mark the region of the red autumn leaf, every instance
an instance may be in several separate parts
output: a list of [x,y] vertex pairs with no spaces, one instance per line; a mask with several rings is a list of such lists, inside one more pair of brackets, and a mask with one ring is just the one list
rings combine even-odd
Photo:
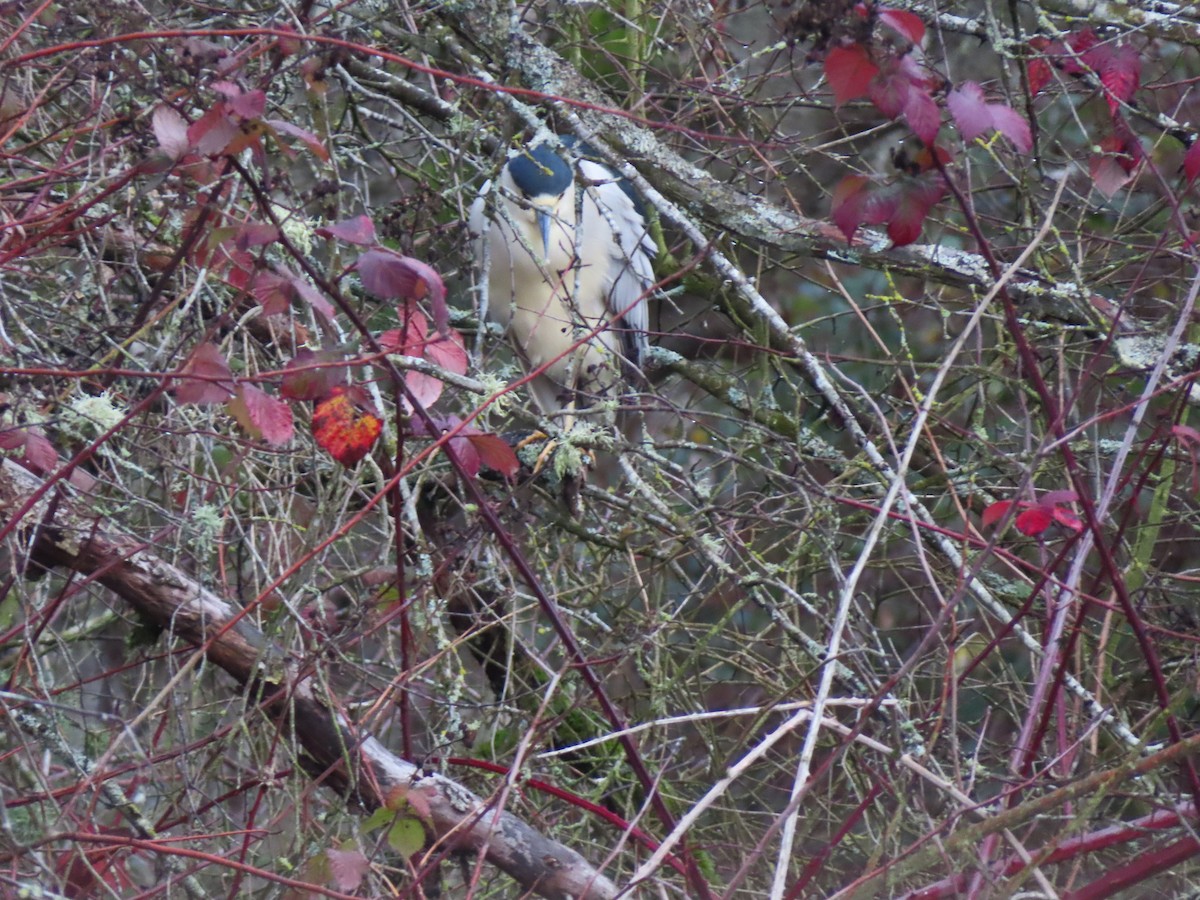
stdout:
[[39,475],[47,474],[57,468],[59,457],[52,444],[42,434],[32,429],[20,428],[0,431],[0,450],[13,451],[11,455],[20,465]]
[[878,7],[878,13],[879,21],[895,30],[915,45],[919,45],[923,40],[925,33],[925,26],[922,20],[913,12]]
[[332,394],[335,387],[344,383],[346,378],[346,368],[332,352],[324,350],[316,351],[305,348],[298,351],[295,357],[286,365],[281,384],[281,395],[288,399],[313,401],[322,399]]
[[428,333],[428,319],[415,303],[406,303],[397,309],[402,328],[387,330],[378,337],[378,341],[385,352],[424,357],[423,349]]
[[265,315],[276,315],[288,313],[295,291],[290,280],[284,277],[268,271],[258,271],[252,278],[249,285],[249,290],[261,307]]
[[316,442],[346,468],[352,467],[365,457],[382,432],[382,421],[370,412],[362,410],[347,388],[340,386],[334,389],[332,396],[318,404],[313,415],[313,432]]
[[1028,67],[1030,86],[1035,93],[1043,88],[1051,76],[1050,66],[1054,65],[1067,74],[1079,76],[1091,71],[1098,77],[1110,114],[1114,115],[1121,104],[1129,102],[1140,86],[1141,62],[1140,53],[1133,45],[1125,43],[1101,42],[1089,27],[1068,35],[1065,42],[1039,37],[1030,41],[1031,48],[1042,53],[1044,57],[1031,61]]
[[1055,523],[1076,532],[1083,530],[1084,524],[1064,504],[1074,502],[1078,497],[1071,491],[1054,491],[1043,495],[1037,503],[1023,501],[1003,500],[992,504],[984,510],[981,520],[983,527],[992,526],[1003,519],[1014,507],[1020,511],[1014,521],[1015,527],[1023,534],[1030,536],[1040,535]]
[[[0,431],[0,451],[11,451],[5,455],[15,460],[19,465],[38,475],[48,475],[57,469],[61,460],[53,445],[37,428],[18,428]],[[92,475],[76,467],[67,480],[78,489],[85,492],[89,491],[95,486],[96,480]]]
[[465,374],[468,368],[469,360],[461,334],[453,330],[445,334],[436,334],[426,344],[424,349],[425,357],[448,371],[458,374]]
[[221,243],[218,248],[218,255],[213,261],[213,268],[218,271],[228,265],[229,269],[227,280],[230,286],[238,290],[248,290],[255,274],[259,267],[259,260],[250,254],[243,251],[233,250],[227,243]]
[[931,95],[924,90],[916,87],[911,87],[904,108],[904,117],[909,126],[916,135],[928,144],[933,144],[936,140],[937,134],[940,127],[940,113],[937,105]]
[[981,518],[981,523],[983,527],[989,527],[995,524],[1005,517],[1016,501],[1010,500],[1003,500],[990,504],[983,512]]
[[240,133],[237,124],[230,119],[224,101],[216,103],[188,128],[187,136],[189,144],[200,156],[213,156],[223,153],[230,144]]
[[486,434],[471,425],[462,426],[462,419],[452,415],[445,417],[432,417],[429,421],[433,428],[422,419],[412,422],[413,435],[435,439],[452,430],[457,433],[447,442],[466,473],[472,477],[478,474],[482,464],[508,477],[514,476],[519,469],[519,462],[512,448],[501,438],[493,434]]
[[461,434],[449,440],[448,445],[458,459],[465,473],[471,477],[476,477],[482,465],[482,461],[472,442]]
[[496,434],[473,434],[468,436],[469,441],[478,454],[483,465],[507,477],[512,477],[516,475],[519,469],[519,462],[513,448]]
[[420,300],[428,298],[435,323],[439,331],[445,333],[448,329],[449,311],[445,301],[446,291],[444,283],[436,270],[421,261],[381,248],[375,248],[362,253],[356,264],[365,289],[379,298],[395,300]]
[[874,75],[869,81],[866,92],[872,103],[887,117],[893,119],[903,116],[915,134],[928,144],[934,143],[940,124],[940,115],[937,105],[932,96],[934,82],[910,53],[890,58],[874,69]]
[[20,429],[19,434],[19,446],[22,451],[22,455],[19,461],[24,467],[38,474],[44,475],[53,471],[58,467],[59,457],[53,445],[45,436],[35,429]]
[[268,246],[280,239],[280,230],[274,225],[269,223],[247,222],[237,228],[233,236],[233,244],[237,250],[244,251],[255,247]]
[[900,60],[894,58],[885,62],[871,81],[868,90],[868,97],[880,112],[890,119],[897,119],[905,110],[910,94],[914,88],[908,72],[901,66]]
[[205,343],[199,347],[185,365],[172,389],[179,403],[201,405],[225,402],[234,392],[232,374],[225,359],[217,347],[211,343]]
[[[1091,28],[1084,28],[1068,35],[1066,43],[1072,53],[1078,56],[1084,56],[1099,43],[1099,39]],[[1073,74],[1080,74],[1084,69],[1073,59],[1067,57],[1064,68]],[[1088,61],[1089,66],[1093,65]]]
[[826,56],[824,65],[825,75],[834,94],[835,104],[839,106],[866,95],[870,84],[879,70],[877,65],[872,61],[866,48],[859,44],[855,44],[849,47],[836,47],[830,50]]
[[1183,161],[1183,168],[1188,185],[1195,180],[1200,173],[1200,140],[1195,140],[1188,150]]
[[852,242],[857,229],[864,225],[876,225],[887,221],[894,210],[894,204],[879,194],[874,183],[867,176],[851,175],[842,179],[834,189],[831,206],[831,217],[834,223],[842,232],[848,242]]
[[850,242],[859,227],[887,223],[887,233],[895,246],[903,246],[913,242],[919,237],[923,223],[930,210],[945,194],[945,185],[939,173],[932,172],[915,177],[903,176],[891,185],[878,184],[862,176],[848,176],[835,188],[830,217]]
[[316,229],[316,234],[321,237],[338,239],[353,244],[368,246],[374,245],[377,241],[373,220],[369,216],[360,215],[353,218],[321,227]]
[[1084,56],[1084,60],[1097,74],[1104,89],[1105,97],[1111,114],[1115,114],[1120,104],[1130,101],[1140,85],[1141,60],[1138,51],[1130,44],[1114,45],[1108,43],[1099,45],[1092,49]]
[[1029,41],[1029,48],[1040,55],[1030,59],[1027,64],[1027,76],[1031,93],[1037,95],[1051,79],[1052,73],[1051,65],[1048,57],[1052,44],[1048,38],[1041,36],[1036,36]]
[[905,178],[893,188],[897,193],[896,209],[887,224],[887,232],[895,247],[907,245],[917,240],[930,210],[942,199],[946,190],[945,183],[937,172],[928,175],[911,178]]
[[1075,531],[1082,531],[1084,528],[1084,524],[1075,514],[1065,507],[1059,506],[1052,506],[1050,509],[1053,519],[1057,524]]
[[424,358],[456,374],[465,374],[468,367],[468,359],[462,337],[458,332],[451,330],[444,333],[429,332],[427,319],[415,304],[407,303],[398,309],[403,328],[383,332],[378,339],[381,347],[387,352]]
[[1023,510],[1013,521],[1018,531],[1028,536],[1036,536],[1042,533],[1052,524],[1053,520],[1051,512],[1043,507],[1038,506]]
[[287,403],[266,393],[253,384],[241,384],[237,393],[227,404],[227,409],[249,434],[260,437],[273,446],[282,446],[292,439],[294,431],[292,412]]
[[[387,352],[426,359],[450,371],[460,374],[467,372],[468,360],[461,336],[453,330],[446,334],[429,333],[427,319],[415,304],[407,303],[399,309],[403,327],[383,332],[378,339],[381,347]],[[445,385],[435,376],[409,369],[404,375],[405,383],[412,395],[412,402],[406,397],[402,401],[407,412],[413,412],[414,404],[426,409],[439,398]]]

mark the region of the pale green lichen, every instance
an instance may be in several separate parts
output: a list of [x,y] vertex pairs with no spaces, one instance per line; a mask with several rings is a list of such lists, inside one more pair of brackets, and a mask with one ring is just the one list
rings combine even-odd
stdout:
[[275,205],[273,211],[279,222],[281,231],[289,243],[306,255],[311,255],[313,248],[313,244],[315,224],[312,220],[297,215],[288,209]]
[[121,423],[127,415],[127,410],[116,405],[108,391],[95,395],[80,394],[72,398],[62,410],[58,425],[61,432],[65,435],[83,440],[87,440],[109,431]]

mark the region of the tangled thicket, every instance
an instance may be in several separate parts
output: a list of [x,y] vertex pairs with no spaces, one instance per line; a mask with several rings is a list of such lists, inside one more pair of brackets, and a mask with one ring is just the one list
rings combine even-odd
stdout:
[[[215,10],[209,4],[10,5],[0,29],[0,391],[3,714],[1,884],[42,885],[69,896],[200,895],[448,896],[739,896],[1103,896],[1180,890],[1193,879],[1200,777],[1195,768],[1197,427],[1191,424],[1197,288],[1195,191],[1200,15],[1161,3],[1130,3],[1092,23],[1068,2],[854,3],[376,4]],[[535,426],[511,351],[480,319],[466,210],[510,150],[543,126],[588,140],[642,190],[660,250],[638,439],[588,437],[597,467],[585,477],[565,474],[583,451],[574,435],[534,474],[530,447],[512,478],[496,442]],[[344,408],[383,428],[361,462],[314,430],[314,409],[341,380]],[[386,253],[402,274],[390,296],[368,289],[363,253]]]

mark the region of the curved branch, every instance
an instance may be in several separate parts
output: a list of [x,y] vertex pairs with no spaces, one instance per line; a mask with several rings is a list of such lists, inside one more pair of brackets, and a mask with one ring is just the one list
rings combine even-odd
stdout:
[[[616,886],[575,851],[539,833],[528,824],[442,775],[430,773],[390,752],[379,740],[350,722],[317,695],[312,676],[302,673],[298,660],[272,643],[245,616],[244,610],[216,596],[175,567],[145,551],[144,546],[125,535],[110,532],[96,524],[100,516],[60,487],[34,503],[12,534],[11,553],[28,566],[69,569],[108,588],[162,628],[202,650],[209,659],[251,690],[279,727],[291,728],[308,758],[305,765],[325,782],[369,809],[379,808],[394,791],[418,795],[430,812],[425,824],[430,841],[458,852],[479,853],[530,891],[552,900],[607,900],[616,896]],[[7,458],[0,463],[0,523],[9,524],[43,482]]]

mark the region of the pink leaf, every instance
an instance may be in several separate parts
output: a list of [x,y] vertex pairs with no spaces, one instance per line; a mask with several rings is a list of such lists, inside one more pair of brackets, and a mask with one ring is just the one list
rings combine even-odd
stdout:
[[205,343],[199,347],[184,367],[172,390],[180,403],[201,405],[224,402],[233,394],[232,374],[225,359],[216,346],[210,343]]
[[201,156],[213,156],[222,153],[240,133],[238,126],[229,118],[224,102],[218,102],[189,127],[187,133],[189,144]]
[[253,90],[248,92],[229,97],[227,101],[230,110],[243,119],[252,120],[260,118],[265,111],[266,105],[266,93],[261,90]]
[[460,435],[448,441],[450,445],[467,475],[473,477],[477,475],[481,467],[482,463],[480,456],[471,440]]
[[364,214],[359,216],[316,229],[316,234],[321,237],[332,238],[363,246],[371,246],[378,242],[372,219]]
[[1011,142],[1016,149],[1024,153],[1029,153],[1033,146],[1031,129],[1028,121],[1020,114],[1006,104],[997,103],[988,105],[992,115],[992,124],[997,131]]
[[277,315],[287,313],[295,292],[289,279],[271,272],[261,271],[254,275],[250,283],[249,290],[260,305],[265,315]]
[[1057,490],[1048,492],[1043,495],[1039,498],[1039,504],[1045,506],[1054,506],[1062,504],[1077,502],[1078,496],[1074,491],[1068,490]]
[[992,115],[985,102],[982,88],[977,83],[968,81],[951,91],[947,97],[947,106],[964,140],[970,142],[993,128]]
[[323,162],[329,161],[330,157],[329,151],[321,140],[313,133],[283,120],[269,119],[265,123],[274,131],[299,140]]
[[445,302],[446,290],[440,275],[430,266],[413,258],[404,256],[382,248],[367,250],[360,256],[357,265],[365,290],[383,299],[400,300],[419,300],[427,298],[440,332],[448,326],[449,313]]
[[869,85],[879,70],[866,49],[861,44],[855,44],[849,47],[835,47],[828,52],[825,59],[825,75],[834,93],[835,104],[839,106],[867,94]]
[[402,403],[408,412],[412,412],[418,404],[420,408],[427,409],[435,403],[442,393],[444,385],[440,379],[415,370],[409,370],[404,373],[405,382],[413,398],[402,397]]
[[1106,197],[1111,197],[1120,189],[1131,180],[1138,161],[1130,150],[1136,148],[1135,152],[1140,152],[1140,145],[1130,146],[1113,134],[1101,139],[1099,145],[1101,153],[1092,155],[1089,160],[1089,169],[1094,187]]
[[170,107],[163,105],[156,107],[152,115],[152,126],[156,139],[164,152],[171,160],[178,160],[188,152],[190,146],[187,123],[180,114]]
[[287,403],[266,393],[253,384],[241,384],[237,395],[229,401],[228,407],[231,414],[253,435],[260,436],[273,446],[282,446],[292,439],[294,429],[292,413]]
[[356,850],[341,850],[329,848],[325,852],[330,865],[331,884],[338,890],[344,892],[354,892],[359,888],[370,866],[369,860],[360,852]]
[[303,276],[293,276],[292,284],[300,298],[306,302],[328,323],[333,323],[336,314],[334,308],[322,293],[308,282]]
[[237,250],[244,251],[254,247],[266,246],[279,240],[280,234],[278,227],[268,223],[248,222],[237,229],[233,242]]

